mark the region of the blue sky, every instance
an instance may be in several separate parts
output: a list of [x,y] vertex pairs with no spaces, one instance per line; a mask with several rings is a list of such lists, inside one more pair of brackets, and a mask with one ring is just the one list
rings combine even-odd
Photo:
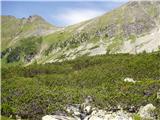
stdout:
[[46,2],[42,1],[41,2],[31,1],[3,1],[2,4],[2,15],[12,15],[17,17],[18,18],[27,17],[31,15],[39,15],[41,16],[47,21],[54,25],[59,26],[66,26],[78,23],[95,17],[103,14],[125,3],[124,1],[119,2],[111,1],[100,1],[102,2],[94,1],[86,1],[88,2],[82,1],[76,1],[78,2],[70,1],[50,1]]

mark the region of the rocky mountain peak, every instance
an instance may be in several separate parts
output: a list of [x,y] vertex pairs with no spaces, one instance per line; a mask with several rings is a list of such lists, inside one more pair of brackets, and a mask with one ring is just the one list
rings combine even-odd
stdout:
[[30,16],[26,19],[30,22],[33,22],[38,20],[39,22],[39,20],[44,21],[45,21],[41,16],[35,15],[31,15],[33,16]]

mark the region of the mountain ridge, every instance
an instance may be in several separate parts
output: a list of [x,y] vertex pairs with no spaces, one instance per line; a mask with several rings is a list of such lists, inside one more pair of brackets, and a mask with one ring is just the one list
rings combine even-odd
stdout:
[[[2,49],[6,47],[13,46],[9,44],[14,44],[14,43],[17,39],[21,39],[26,37],[35,36],[40,36],[51,33],[49,32],[51,31],[55,31],[53,30],[58,29],[56,27],[48,23],[41,17],[37,15],[30,16],[27,18],[17,18],[13,16],[7,15],[9,16],[3,16],[5,15],[1,16],[2,22]],[[4,43],[7,41],[8,41],[8,43]],[[48,32],[50,33],[47,33]],[[9,43],[10,42],[12,43]]]

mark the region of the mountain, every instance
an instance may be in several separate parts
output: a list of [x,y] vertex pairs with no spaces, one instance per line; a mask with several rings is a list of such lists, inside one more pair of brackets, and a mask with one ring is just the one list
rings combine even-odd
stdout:
[[[2,16],[2,47],[2,60],[8,63],[17,62],[21,62],[27,64],[35,62],[40,63],[48,63],[73,59],[80,56],[86,55],[91,56],[105,54],[128,53],[135,54],[143,52],[147,52],[158,51],[160,44],[160,1],[151,1],[145,2],[133,1],[125,4],[103,15],[87,21],[77,24],[63,28],[59,28],[55,27],[44,21],[42,17],[36,16],[32,16],[26,19],[18,19],[14,17],[8,16]],[[19,25],[19,27],[14,28]]]
[[136,2],[129,2],[116,9],[96,18],[70,26],[62,28],[57,27],[48,23],[41,17],[36,15],[25,18],[18,18],[11,16],[1,16],[2,27],[1,76],[1,114],[0,116],[2,120],[61,120],[160,120],[160,47],[160,2]]

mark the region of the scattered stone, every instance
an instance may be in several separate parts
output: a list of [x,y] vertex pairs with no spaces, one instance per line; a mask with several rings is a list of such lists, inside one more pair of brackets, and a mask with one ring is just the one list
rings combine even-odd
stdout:
[[128,112],[132,113],[136,113],[137,112],[137,108],[134,106],[130,106],[132,107],[128,108]]
[[21,117],[17,115],[16,116],[16,120],[21,120]]
[[139,117],[142,117],[144,119],[154,119],[154,110],[157,108],[151,104],[148,104],[145,106],[140,107],[138,114],[141,116]]
[[92,107],[91,106],[87,106],[84,108],[84,112],[87,114],[91,114],[92,111]]
[[144,96],[148,96],[147,97],[152,95],[152,92],[149,90],[144,90],[143,94],[144,92]]
[[89,103],[93,102],[93,100],[91,96],[87,96],[85,99],[85,104],[91,104]]
[[117,107],[118,106],[114,106],[110,108],[110,111],[115,112],[121,110],[121,108],[119,106]]
[[126,82],[130,82],[134,83],[137,82],[132,79],[134,78],[128,78],[128,77],[123,80]]

